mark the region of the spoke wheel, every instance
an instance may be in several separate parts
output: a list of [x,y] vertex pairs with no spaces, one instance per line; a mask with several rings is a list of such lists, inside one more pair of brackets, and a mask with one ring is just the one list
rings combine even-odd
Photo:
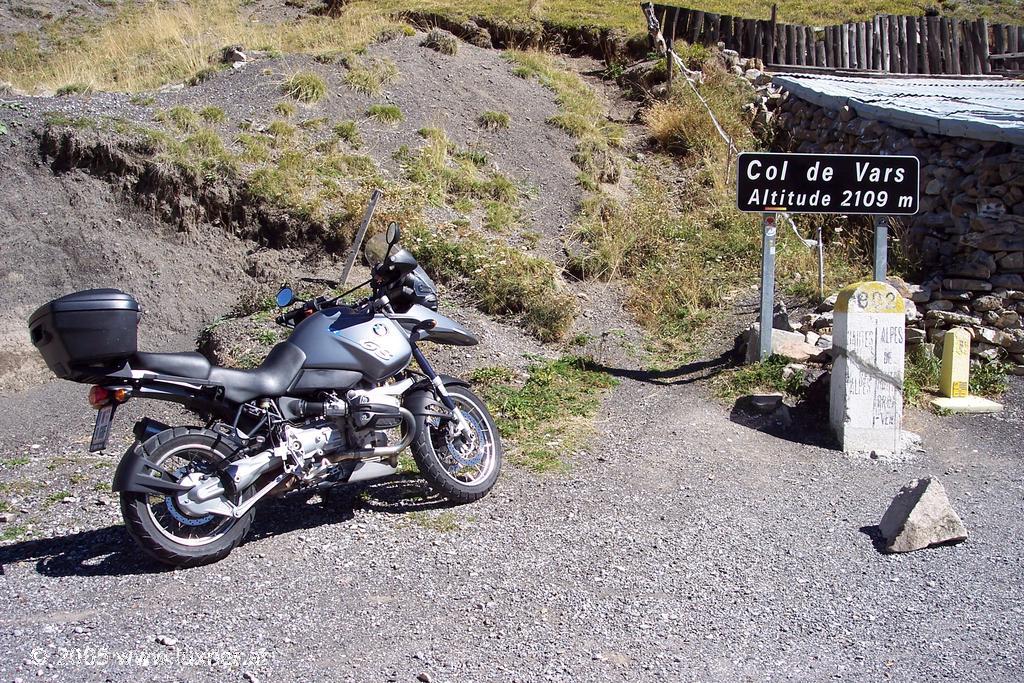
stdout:
[[[250,528],[255,512],[251,510],[239,518],[210,514],[197,515],[182,507],[174,494],[121,492],[122,515],[129,533],[145,552],[162,562],[180,567],[195,566],[216,561],[224,557],[244,539]],[[161,432],[140,445],[146,459],[158,467],[152,476],[190,486],[216,474],[215,464],[232,455],[232,448],[220,435],[204,429],[188,428],[175,428]],[[237,504],[243,501],[252,491],[245,491],[230,501]]]
[[487,494],[496,481],[501,469],[503,453],[498,430],[483,401],[464,386],[448,387],[449,394],[470,426],[469,438],[460,433],[455,423],[434,417],[420,419],[417,436],[413,443],[413,453],[422,474],[436,491],[450,500],[461,503],[474,501]]

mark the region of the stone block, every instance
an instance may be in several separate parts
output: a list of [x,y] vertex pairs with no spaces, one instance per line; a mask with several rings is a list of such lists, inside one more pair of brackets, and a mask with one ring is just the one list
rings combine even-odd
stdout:
[[890,504],[879,524],[879,530],[886,543],[886,550],[893,553],[914,551],[940,544],[960,542],[967,539],[968,533],[961,520],[951,505],[944,487],[937,478],[928,477],[911,481],[902,488]]

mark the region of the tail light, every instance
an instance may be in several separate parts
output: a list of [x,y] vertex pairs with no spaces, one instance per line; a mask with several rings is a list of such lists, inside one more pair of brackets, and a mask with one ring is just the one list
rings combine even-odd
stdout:
[[98,385],[94,385],[90,389],[88,396],[88,401],[93,408],[99,409],[111,403],[123,403],[129,398],[130,394],[129,390],[124,388],[120,388],[112,390]]
[[89,391],[88,400],[91,406],[96,409],[99,409],[111,402],[112,392],[104,387],[97,385],[93,385]]

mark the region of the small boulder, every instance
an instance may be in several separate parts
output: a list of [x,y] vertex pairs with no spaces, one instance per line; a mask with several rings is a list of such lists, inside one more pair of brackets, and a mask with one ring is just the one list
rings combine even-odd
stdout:
[[879,525],[879,530],[885,541],[885,550],[892,553],[913,551],[940,544],[959,542],[967,539],[968,533],[961,520],[951,505],[944,487],[937,478],[927,477],[913,480],[902,487],[885,512]]
[[788,310],[784,302],[779,302],[774,306],[773,315],[773,328],[790,332],[794,332],[796,328],[793,325],[789,317]]

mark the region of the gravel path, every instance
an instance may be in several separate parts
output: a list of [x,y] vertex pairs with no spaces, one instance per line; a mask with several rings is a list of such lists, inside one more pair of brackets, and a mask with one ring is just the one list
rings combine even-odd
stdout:
[[[0,667],[6,677],[119,681],[142,673],[146,680],[268,680],[411,681],[423,673],[433,681],[742,679],[1014,679],[1024,665],[1019,633],[1022,624],[1021,545],[1006,542],[1022,534],[1019,442],[1005,441],[970,450],[962,432],[945,428],[926,437],[927,455],[896,466],[783,441],[728,421],[726,409],[706,399],[699,384],[657,385],[626,379],[608,400],[599,423],[601,446],[580,458],[569,476],[536,478],[511,468],[491,497],[471,506],[444,510],[411,479],[286,498],[261,508],[252,539],[220,564],[175,573],[141,560],[121,529],[115,508],[101,492],[53,506],[44,540],[20,542],[0,550],[5,594],[11,604],[0,619],[0,647],[9,654]],[[966,544],[900,556],[881,556],[864,530],[875,523],[902,482],[923,474],[940,474],[972,536]],[[976,418],[972,434],[986,431],[993,418]]]

